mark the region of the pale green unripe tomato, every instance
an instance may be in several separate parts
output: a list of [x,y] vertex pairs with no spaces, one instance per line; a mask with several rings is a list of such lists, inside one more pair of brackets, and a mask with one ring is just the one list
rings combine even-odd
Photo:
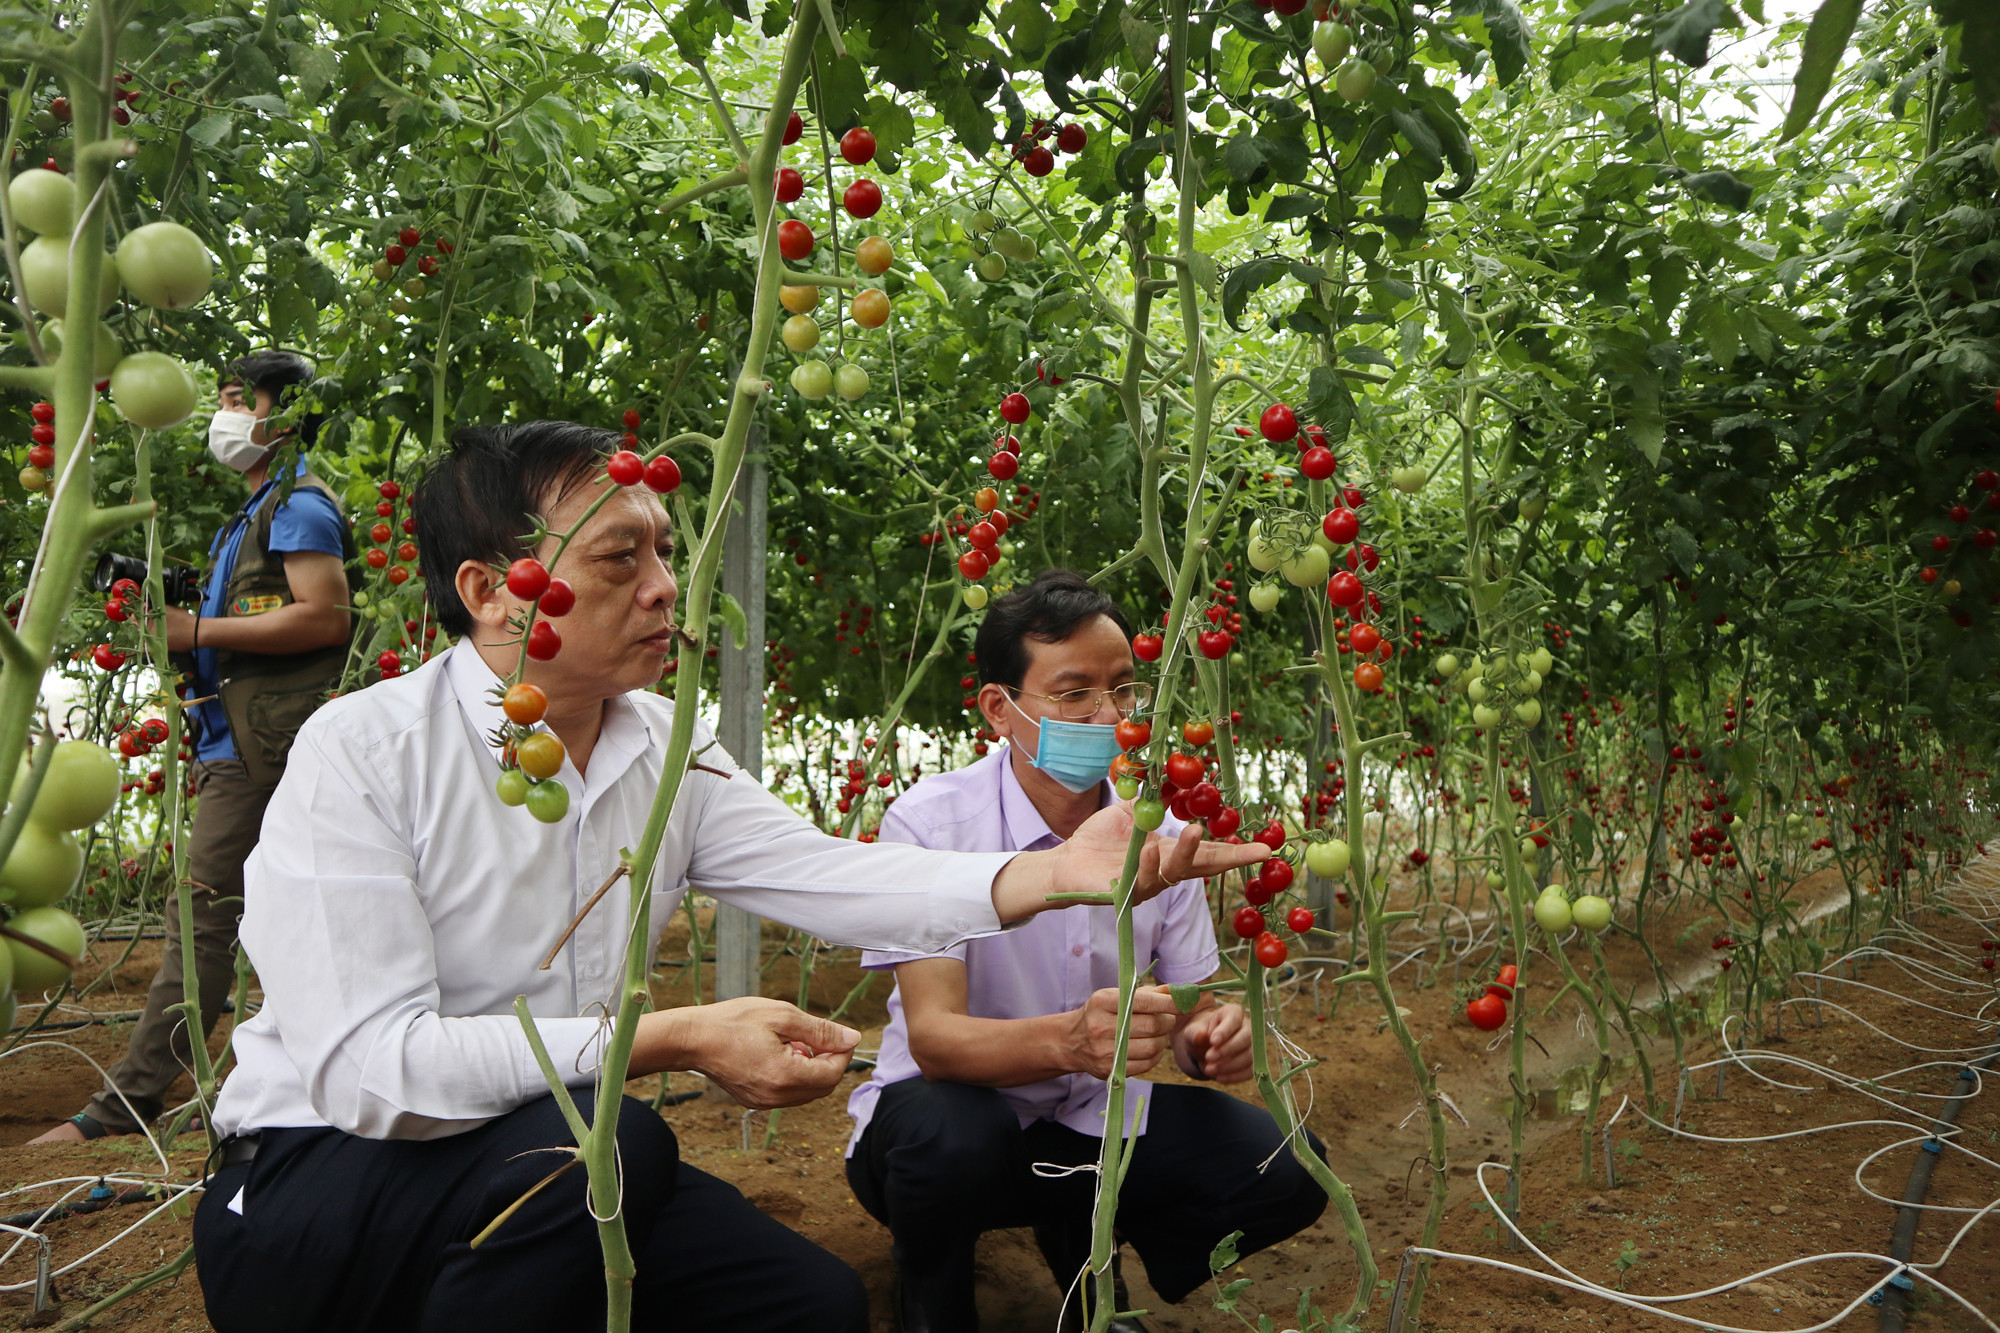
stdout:
[[989,594],[987,588],[979,584],[969,584],[962,591],[962,596],[965,603],[970,609],[978,610],[985,607],[989,599]]
[[1514,705],[1513,713],[1524,724],[1531,727],[1540,722],[1543,711],[1540,701],[1532,698]]
[[814,348],[820,341],[821,331],[816,320],[811,315],[799,314],[790,316],[781,327],[781,337],[786,347],[796,353],[804,353]]
[[967,230],[975,234],[985,234],[993,231],[999,225],[997,217],[990,210],[980,209],[972,213],[966,221]]
[[1336,877],[1345,873],[1351,864],[1351,852],[1347,843],[1340,839],[1329,839],[1322,841],[1308,843],[1305,854],[1306,865],[1310,873],[1324,878]]
[[1538,849],[1532,836],[1519,839],[1517,846],[1520,854],[1524,860],[1532,860]]
[[1545,678],[1551,673],[1553,666],[1553,657],[1546,648],[1538,648],[1530,654],[1529,661],[1530,668]]
[[1489,889],[1498,890],[1504,888],[1506,883],[1506,877],[1502,871],[1496,869],[1487,871],[1485,878]]
[[50,171],[38,166],[17,174],[8,185],[9,203],[17,223],[41,235],[68,236],[74,224],[75,202],[74,186],[70,177],[58,171]]
[[1004,278],[1007,272],[1007,260],[996,251],[990,251],[977,260],[976,268],[981,278],[987,281],[998,281]]
[[1134,801],[1133,812],[1134,824],[1141,830],[1149,832],[1159,829],[1164,820],[1166,807],[1155,797],[1143,797]]
[[1276,551],[1264,540],[1261,530],[1261,521],[1253,522],[1249,532],[1246,555],[1249,562],[1257,571],[1267,573],[1277,569],[1280,562]]
[[834,374],[834,390],[843,398],[849,400],[857,400],[866,394],[870,385],[870,378],[863,367],[850,363],[842,365]]
[[[82,740],[58,741],[43,783],[30,810],[30,821],[53,830],[79,830],[97,823],[116,805],[122,778],[117,760],[104,747]],[[15,789],[18,793],[22,778],[17,776]]]
[[1282,597],[1282,588],[1276,582],[1264,581],[1253,586],[1249,594],[1249,600],[1254,609],[1262,613],[1269,613],[1278,605]]
[[[46,906],[17,913],[8,923],[9,931],[41,941],[67,957],[76,958],[83,954],[86,942],[84,929],[76,918],[58,908]],[[71,969],[48,954],[17,940],[9,939],[0,942],[12,954],[14,986],[23,994],[36,995],[60,985],[68,978]]]
[[45,907],[63,898],[75,885],[84,861],[82,849],[73,834],[43,825],[30,815],[0,873],[0,901],[6,901],[17,910]]
[[1247,658],[1241,651],[1232,651],[1226,660],[1232,669],[1240,671],[1247,667]]
[[1570,928],[1573,921],[1573,913],[1570,905],[1559,892],[1546,892],[1534,903],[1533,914],[1537,924],[1550,933],[1559,933]]
[[1326,536],[1322,528],[1314,527],[1312,534],[1312,544],[1325,552],[1331,557],[1338,549],[1331,539]]
[[1535,495],[1522,500],[1519,507],[1521,516],[1524,521],[1531,523],[1539,521],[1545,514],[1548,502],[1546,495]]
[[1326,551],[1316,546],[1308,546],[1292,558],[1281,562],[1280,573],[1285,580],[1297,587],[1314,587],[1325,583],[1329,577],[1330,557]]
[[1492,692],[1481,675],[1470,678],[1466,691],[1469,699],[1476,704],[1480,704],[1489,698]]
[[824,361],[810,360],[795,367],[790,377],[790,382],[795,391],[808,400],[824,399],[833,389],[833,374],[831,369]]
[[1336,91],[1344,99],[1350,101],[1364,100],[1373,90],[1378,80],[1378,71],[1367,62],[1356,58],[1345,61],[1334,74]]
[[1498,725],[1501,720],[1501,715],[1496,709],[1484,704],[1479,704],[1474,707],[1472,714],[1474,723],[1478,728],[1489,729]]
[[1323,68],[1330,71],[1335,69],[1351,54],[1353,43],[1353,31],[1341,22],[1322,22],[1315,25],[1312,38],[1314,50]]
[[1578,897],[1571,906],[1574,923],[1582,929],[1593,932],[1603,931],[1609,925],[1612,918],[1612,908],[1610,903],[1602,897],[1591,894],[1585,894]]
[[526,803],[530,782],[525,773],[517,769],[507,769],[500,774],[495,787],[496,795],[502,804],[511,808],[518,808]]
[[1539,692],[1544,682],[1540,672],[1530,668],[1524,675],[1520,683],[1520,687],[1529,694],[1535,694]]
[[1413,494],[1422,490],[1428,478],[1428,472],[1422,467],[1415,464],[1395,469],[1391,474],[1390,480],[1392,486],[1401,491]]
[[1456,676],[1460,670],[1460,662],[1454,654],[1446,653],[1437,657],[1434,667],[1438,676],[1443,679],[1450,679]]

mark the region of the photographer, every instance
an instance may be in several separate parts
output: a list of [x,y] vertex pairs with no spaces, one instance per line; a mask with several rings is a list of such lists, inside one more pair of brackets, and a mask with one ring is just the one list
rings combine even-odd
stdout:
[[[231,987],[244,862],[257,842],[262,819],[298,728],[336,685],[345,664],[351,629],[345,563],[353,554],[348,526],[331,491],[299,463],[290,488],[269,473],[273,455],[294,431],[267,432],[267,422],[289,392],[313,380],[313,364],[295,353],[265,348],[234,362],[220,382],[218,408],[208,430],[209,449],[218,461],[242,474],[251,495],[211,543],[209,572],[196,613],[170,606],[165,612],[169,651],[192,655],[194,761],[190,777],[197,794],[190,847],[194,943],[204,1037],[211,1030]],[[135,1132],[163,1111],[169,1091],[191,1058],[184,1021],[167,1010],[185,998],[178,902],[169,896],[162,958],[126,1054],[85,1109],[34,1141],[71,1141]],[[300,427],[300,442],[310,447],[318,423],[309,417]]]

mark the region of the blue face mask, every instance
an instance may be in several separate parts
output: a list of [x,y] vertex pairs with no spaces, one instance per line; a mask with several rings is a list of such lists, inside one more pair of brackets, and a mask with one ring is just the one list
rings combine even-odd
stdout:
[[[1107,777],[1112,760],[1120,753],[1115,726],[1036,718],[1039,738],[1032,765],[1046,773],[1069,791],[1080,794],[1090,791]],[[1009,701],[1024,718],[1029,717],[1010,697]]]

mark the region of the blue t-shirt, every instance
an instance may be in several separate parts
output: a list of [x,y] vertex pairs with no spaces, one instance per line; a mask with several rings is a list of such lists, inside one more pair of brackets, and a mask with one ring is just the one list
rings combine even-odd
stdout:
[[[273,513],[268,548],[273,552],[313,551],[342,556],[344,520],[330,498],[317,488],[300,486]],[[224,615],[226,591],[235,573],[238,554],[252,515],[277,481],[274,477],[258,489],[217,535],[210,549],[211,567],[199,612],[204,618]],[[194,753],[200,761],[229,760],[239,758],[220,699],[212,699],[193,708],[200,727]],[[203,698],[218,694],[217,655],[214,649],[199,646],[195,653],[194,697]]]

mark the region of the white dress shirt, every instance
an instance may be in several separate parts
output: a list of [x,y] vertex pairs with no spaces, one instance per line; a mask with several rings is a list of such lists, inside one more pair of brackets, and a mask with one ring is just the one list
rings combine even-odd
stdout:
[[[497,676],[463,642],[411,673],[329,702],[302,727],[246,868],[241,937],[264,988],[264,1007],[235,1032],[237,1066],[219,1095],[214,1119],[224,1133],[327,1124],[363,1137],[424,1139],[465,1132],[548,1091],[511,1004],[524,994],[555,1066],[573,1086],[593,1080],[622,973],[631,879],[621,879],[586,918],[547,972],[538,965],[578,910],[640,839],[665,758],[673,704],[646,691],[610,700],[586,778],[566,759],[559,778],[571,792],[569,814],[552,826],[497,801]],[[692,770],[681,787],[652,880],[651,948],[691,883],[727,902],[841,945],[933,952],[999,928],[990,885],[1011,854],[972,855],[843,840],[820,832],[737,767],[697,722],[697,762],[733,777]]]

